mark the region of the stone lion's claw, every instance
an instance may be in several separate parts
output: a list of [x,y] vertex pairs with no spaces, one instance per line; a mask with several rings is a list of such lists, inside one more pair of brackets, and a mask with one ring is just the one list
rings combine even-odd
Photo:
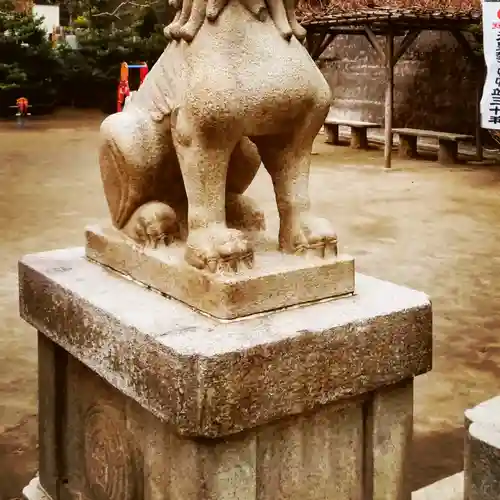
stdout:
[[306,254],[308,249],[306,245],[302,244],[296,244],[293,252],[296,255],[301,256]]
[[307,256],[323,258],[324,256],[325,250],[325,246],[324,241],[320,240],[310,244],[306,246],[306,254]]
[[252,254],[248,254],[250,255],[245,256],[243,260],[243,262],[246,266],[247,268],[252,269],[254,266],[254,255]]
[[232,271],[236,273],[237,271],[238,273],[238,260],[236,259],[230,259],[229,262],[229,266]]
[[336,257],[338,254],[338,250],[337,239],[332,238],[325,241],[324,258],[329,258]]
[[196,229],[190,232],[188,239],[187,250],[185,258],[188,263],[197,267],[197,258],[202,259],[204,264],[202,267],[213,273],[219,272],[224,273],[237,273],[241,268],[240,264],[248,256],[253,256],[253,252],[250,247],[249,243],[241,232],[237,230],[228,228],[224,225],[220,224],[214,224],[207,227]]
[[215,273],[218,269],[218,261],[216,258],[212,258],[207,260],[207,268],[211,273]]
[[157,249],[160,244],[164,243],[167,237],[172,238],[178,233],[177,226],[178,228],[176,215],[172,208],[163,203],[157,202],[150,202],[145,204],[136,210],[123,230],[126,235],[133,241],[144,249],[146,248]]

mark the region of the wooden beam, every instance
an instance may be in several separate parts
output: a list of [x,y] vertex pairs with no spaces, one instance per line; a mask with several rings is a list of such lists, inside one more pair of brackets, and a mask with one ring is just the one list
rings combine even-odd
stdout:
[[479,59],[474,50],[475,47],[469,42],[462,31],[457,30],[453,30],[452,33],[453,35],[468,57],[472,59],[473,62]]
[[313,47],[315,39],[316,39],[317,33],[309,30],[306,33],[305,46],[310,54]]
[[369,26],[365,26],[364,31],[365,29],[365,35],[369,42],[375,50],[377,53],[382,62],[385,63],[386,52],[385,54],[385,52],[379,43],[374,33]]
[[337,33],[328,33],[330,34],[326,35],[318,49],[312,54],[311,55],[312,59],[315,60],[319,59],[319,58],[331,44],[336,37],[337,37]]
[[406,34],[399,47],[395,52],[393,59],[393,65],[395,65],[404,54],[414,42],[420,34],[421,30],[408,31]]
[[313,59],[315,59],[314,54],[317,53],[328,33],[326,31],[322,32],[318,32],[305,35],[308,40],[307,43],[307,47],[308,51]]
[[482,33],[473,31],[472,34],[475,41],[478,45],[481,45],[482,43]]
[[393,101],[394,79],[394,66],[393,62],[394,58],[394,37],[392,33],[386,34],[385,57],[386,89],[385,102],[385,134],[384,157],[384,165],[386,169],[391,168],[391,162],[393,139],[392,127],[393,117]]
[[485,73],[484,66],[484,59],[476,54],[475,49],[479,42],[475,36],[474,39],[476,43],[474,44],[470,42],[462,31],[457,30],[453,30],[452,33],[455,38],[464,51],[467,57],[471,62],[474,67],[482,77],[478,80],[476,88],[475,97],[475,140],[476,158],[479,162],[483,160],[483,147],[482,138],[481,115],[481,108],[482,86],[484,83],[484,77]]

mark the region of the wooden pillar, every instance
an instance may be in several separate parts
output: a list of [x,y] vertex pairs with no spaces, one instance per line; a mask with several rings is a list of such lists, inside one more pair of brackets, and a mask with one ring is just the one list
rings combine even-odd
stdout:
[[477,161],[482,161],[483,157],[482,131],[481,122],[480,104],[482,93],[482,86],[484,83],[485,70],[483,57],[476,54],[474,48],[478,46],[478,41],[476,37],[476,43],[471,43],[467,38],[462,31],[457,30],[453,30],[452,33],[455,38],[464,51],[467,57],[473,66],[475,70],[477,70],[480,76],[476,87],[475,106],[475,135],[476,157]]
[[364,33],[370,43],[377,53],[385,68],[386,82],[385,107],[385,146],[384,150],[385,164],[385,168],[391,168],[392,145],[393,143],[392,134],[393,108],[394,72],[394,67],[397,62],[419,35],[420,30],[409,30],[396,51],[394,45],[394,34],[390,26],[387,32],[385,48],[382,48],[378,42],[374,33],[369,26],[365,26]]
[[385,103],[385,137],[384,160],[384,164],[385,168],[391,168],[391,162],[393,138],[392,130],[393,114],[393,100],[394,78],[394,64],[393,60],[394,52],[394,36],[392,32],[389,32],[386,36],[385,59],[386,86]]

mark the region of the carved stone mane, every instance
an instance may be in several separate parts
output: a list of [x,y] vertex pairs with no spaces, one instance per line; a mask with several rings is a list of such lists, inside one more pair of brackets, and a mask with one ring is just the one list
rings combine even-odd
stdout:
[[[184,40],[188,43],[192,41],[205,21],[214,23],[231,0],[170,0],[170,5],[177,10],[176,15],[172,23],[165,28],[165,36],[170,39],[177,40]],[[289,41],[293,35],[301,41],[306,35],[305,29],[298,23],[295,12],[295,0],[237,0],[258,20],[263,22],[270,16],[283,38]]]

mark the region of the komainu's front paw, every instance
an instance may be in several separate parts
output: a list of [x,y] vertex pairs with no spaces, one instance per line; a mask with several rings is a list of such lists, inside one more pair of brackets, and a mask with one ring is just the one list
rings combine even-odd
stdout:
[[145,204],[136,210],[123,230],[126,235],[129,236],[140,248],[149,247],[155,249],[161,244],[168,245],[178,234],[178,227],[176,215],[173,209],[169,206],[160,202],[151,202]]
[[191,231],[188,238],[185,256],[186,261],[191,265],[199,269],[207,270],[213,273],[234,273],[246,267],[253,268],[254,254],[253,250],[241,231],[234,229],[230,229],[222,224],[212,224],[205,228],[201,228]]
[[328,258],[337,256],[338,252],[337,236],[332,226],[328,220],[310,215],[303,215],[298,226],[298,230],[289,234],[280,234],[280,245],[282,250],[288,253],[293,253],[297,255],[312,255],[324,258]]

